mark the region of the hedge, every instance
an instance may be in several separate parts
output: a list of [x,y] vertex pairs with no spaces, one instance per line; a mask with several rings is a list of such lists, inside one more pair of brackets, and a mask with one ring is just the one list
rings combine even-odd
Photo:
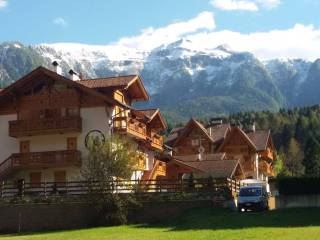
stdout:
[[305,177],[295,178],[291,177],[293,178],[280,178],[276,179],[276,185],[281,195],[309,195],[320,194],[320,178]]

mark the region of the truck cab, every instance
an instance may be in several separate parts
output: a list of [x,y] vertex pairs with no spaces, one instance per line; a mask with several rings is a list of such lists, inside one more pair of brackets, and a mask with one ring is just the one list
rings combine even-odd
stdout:
[[258,185],[254,186],[255,185],[251,185],[249,186],[241,187],[237,198],[237,208],[239,212],[250,210],[261,211],[270,209],[269,208],[268,201],[269,195],[267,191],[265,186]]

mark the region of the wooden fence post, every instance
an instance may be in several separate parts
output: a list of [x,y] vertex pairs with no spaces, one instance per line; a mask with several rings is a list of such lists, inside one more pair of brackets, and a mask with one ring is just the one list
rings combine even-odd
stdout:
[[21,189],[22,187],[21,192],[21,197],[24,197],[25,187],[25,182],[26,181],[22,180],[22,185]]
[[46,195],[46,182],[44,182],[44,195],[46,198],[47,193]]
[[66,180],[65,185],[66,195],[68,195],[68,182]]
[[1,188],[1,198],[5,197],[4,196],[4,191],[5,185],[4,181],[2,181]]

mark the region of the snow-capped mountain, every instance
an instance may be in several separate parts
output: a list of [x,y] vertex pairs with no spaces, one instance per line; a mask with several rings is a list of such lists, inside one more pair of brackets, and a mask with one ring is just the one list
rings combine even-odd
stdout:
[[319,102],[317,98],[310,101],[305,97],[303,103],[297,98],[305,91],[309,81],[316,82],[310,74],[317,75],[318,67],[311,67],[315,64],[301,59],[276,59],[262,62],[249,52],[234,52],[231,47],[223,45],[210,48],[199,46],[186,38],[175,42],[157,47],[149,51],[140,51],[133,48],[116,45],[98,46],[79,44],[67,44],[63,43],[26,46],[20,43],[4,43],[0,45],[0,84],[4,86],[17,79],[39,65],[50,67],[53,60],[59,61],[66,75],[71,68],[88,78],[95,78],[101,76],[106,76],[128,74],[140,74],[151,96],[152,101],[147,105],[161,107],[172,116],[180,117],[199,116],[209,116],[239,111],[270,109],[275,110],[279,108]]

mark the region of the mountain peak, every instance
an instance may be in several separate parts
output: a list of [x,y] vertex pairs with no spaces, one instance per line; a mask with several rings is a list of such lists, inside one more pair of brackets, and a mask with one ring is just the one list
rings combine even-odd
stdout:
[[218,46],[217,45],[216,49],[219,50],[229,53],[234,53],[234,52],[231,47],[227,44],[223,44]]

